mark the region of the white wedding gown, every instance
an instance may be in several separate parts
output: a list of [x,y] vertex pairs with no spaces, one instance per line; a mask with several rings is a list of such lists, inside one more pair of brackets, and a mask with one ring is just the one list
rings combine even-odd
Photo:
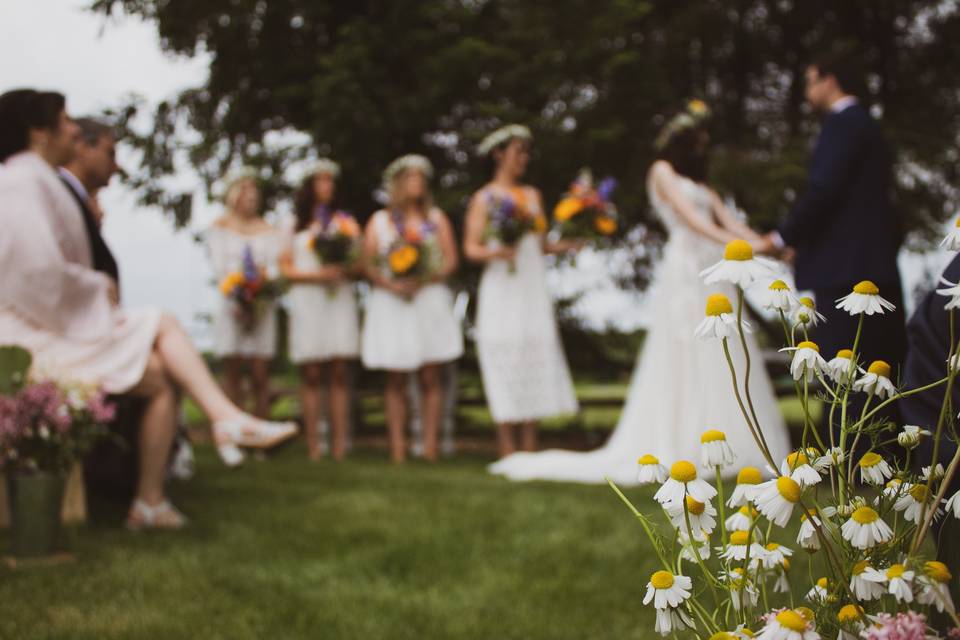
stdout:
[[[652,206],[670,234],[648,300],[650,320],[647,336],[632,377],[624,408],[616,428],[603,448],[588,452],[556,450],[512,454],[489,466],[490,472],[515,480],[549,480],[604,484],[607,477],[624,486],[637,484],[637,459],[644,454],[653,454],[667,467],[679,460],[689,460],[700,466],[700,435],[709,428],[723,430],[738,459],[726,473],[733,476],[740,467],[748,465],[763,468],[767,465],[745,424],[735,397],[728,367],[719,342],[696,339],[693,332],[703,317],[708,294],[725,293],[736,304],[732,285],[704,285],[698,272],[722,258],[722,247],[687,227],[648,184]],[[757,415],[775,459],[781,459],[789,450],[789,436],[755,339],[748,334],[748,346],[753,364],[750,388]],[[710,198],[705,188],[683,177],[679,183],[701,216],[710,217]],[[743,351],[738,342],[730,346],[741,384],[744,366]]]

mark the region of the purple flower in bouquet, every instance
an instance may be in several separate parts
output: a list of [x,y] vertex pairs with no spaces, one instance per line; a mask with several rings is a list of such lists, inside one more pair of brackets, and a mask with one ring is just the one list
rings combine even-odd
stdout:
[[910,611],[892,616],[886,613],[879,614],[876,619],[876,624],[869,627],[860,634],[866,640],[924,640],[927,635],[927,629],[926,620],[924,615]]
[[249,244],[244,247],[242,259],[242,265],[244,278],[249,282],[257,281],[261,275],[254,259],[252,250]]
[[112,422],[115,417],[116,411],[116,405],[108,401],[106,393],[102,391],[98,391],[90,399],[87,407],[94,421],[101,424],[106,424]]
[[325,205],[321,204],[314,208],[314,219],[320,223],[321,229],[325,231],[329,225],[332,218],[333,211]]
[[616,179],[612,177],[605,177],[600,183],[597,188],[597,192],[599,196],[603,201],[608,202],[610,201],[613,193],[617,185]]
[[68,431],[72,424],[72,419],[66,399],[58,386],[52,380],[30,385],[23,389],[17,397],[19,417],[23,420],[45,424],[61,433]]

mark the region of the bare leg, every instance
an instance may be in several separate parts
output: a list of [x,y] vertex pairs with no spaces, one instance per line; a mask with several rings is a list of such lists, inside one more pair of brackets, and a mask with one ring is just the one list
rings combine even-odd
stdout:
[[332,360],[328,368],[329,383],[328,404],[328,414],[331,422],[332,438],[332,455],[335,461],[341,461],[345,457],[349,410],[349,398],[347,380],[347,362],[343,360]]
[[234,418],[242,411],[232,402],[216,382],[205,363],[184,331],[173,317],[165,314],[161,321],[155,345],[155,351],[161,356],[164,368],[168,376],[193,398],[212,422]]
[[246,359],[236,356],[231,356],[223,358],[224,381],[223,388],[227,396],[233,403],[239,407],[243,407],[244,403],[244,379]]
[[177,398],[174,387],[165,373],[162,360],[155,351],[150,357],[144,376],[138,385],[129,393],[147,399],[139,435],[139,473],[136,498],[151,506],[156,506],[164,500],[164,482],[167,464],[176,430],[176,420]]
[[250,358],[251,374],[251,385],[255,401],[255,408],[254,413],[259,417],[265,419],[269,419],[270,415],[269,374],[269,359],[263,358]]
[[516,448],[513,430],[515,425],[507,423],[497,424],[498,456],[502,458],[515,452]]
[[423,366],[420,371],[421,401],[421,421],[423,437],[424,453],[425,459],[432,462],[437,461],[439,426],[442,412],[443,392],[440,381],[440,369],[442,365],[432,364]]
[[387,381],[385,393],[385,405],[391,456],[394,463],[403,463],[406,458],[405,436],[406,420],[406,380],[407,376],[406,372],[388,371],[387,376]]
[[522,442],[521,447],[523,451],[534,452],[538,449],[538,422],[526,422],[521,425],[521,438]]
[[320,415],[320,386],[322,370],[320,363],[310,363],[301,366],[301,384],[300,391],[301,407],[309,459],[317,461],[320,457],[320,448],[318,438],[318,423]]

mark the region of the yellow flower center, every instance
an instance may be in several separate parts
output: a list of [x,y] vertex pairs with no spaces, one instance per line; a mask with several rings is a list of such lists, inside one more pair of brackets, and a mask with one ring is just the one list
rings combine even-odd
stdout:
[[811,341],[803,341],[797,344],[797,349],[811,349],[819,353],[819,348],[817,344]]
[[804,306],[812,310],[815,310],[815,304],[813,299],[807,296],[799,298],[799,303]]
[[746,545],[749,540],[749,531],[734,531],[730,537],[730,544],[739,546]]
[[958,217],[955,224],[959,229],[960,227],[960,217]]
[[894,564],[889,567],[886,572],[887,579],[893,579],[902,577],[906,569],[904,565],[900,564]]
[[740,239],[730,241],[726,246],[724,253],[724,259],[730,261],[747,261],[753,259],[753,250],[751,246],[747,241]]
[[750,638],[754,638],[756,634],[751,630],[748,628],[744,627],[740,629],[740,633]]
[[927,486],[922,484],[917,484],[909,489],[909,493],[914,500],[920,503],[924,503],[929,501],[930,495]]
[[837,351],[836,357],[839,358],[852,359],[853,355],[852,350],[848,349],[842,349]]
[[807,628],[807,623],[803,616],[795,611],[789,610],[785,610],[776,615],[776,621],[783,627],[796,632],[804,632]]
[[736,640],[736,636],[729,632],[722,631],[712,635],[708,640]]
[[866,295],[879,295],[879,289],[872,281],[864,280],[854,286],[853,291],[855,293]]
[[723,294],[713,294],[708,296],[706,305],[705,316],[720,316],[721,314],[733,312],[732,304],[727,296]]
[[768,551],[776,551],[781,546],[777,543],[768,543],[764,548]]
[[803,617],[808,624],[813,622],[815,618],[815,615],[813,611],[806,607],[802,606],[796,608],[795,611],[802,617]]
[[869,452],[864,455],[858,463],[860,467],[867,468],[875,466],[882,462],[882,457],[878,454],[874,452]]
[[674,583],[674,576],[670,572],[661,570],[651,575],[650,582],[655,589],[662,590],[671,588]]
[[786,460],[789,469],[795,469],[800,466],[808,464],[809,460],[805,453],[800,451],[795,451],[787,456]]
[[693,99],[688,104],[688,111],[695,115],[703,115],[708,111],[708,107],[704,101],[697,99]]
[[870,524],[878,520],[879,516],[875,510],[866,506],[861,506],[854,510],[850,517],[856,522],[863,525]]
[[795,503],[799,501],[801,494],[801,489],[799,484],[791,478],[787,476],[780,476],[777,480],[777,488],[781,496],[787,501],[791,503]]
[[705,507],[705,503],[699,501],[688,495],[686,497],[686,502],[687,508],[690,514],[698,516],[703,514]]
[[871,363],[868,369],[868,372],[886,378],[890,378],[891,374],[891,368],[889,364],[882,360],[878,360]]
[[791,566],[789,558],[784,557],[782,561],[781,565],[784,571],[789,571]]
[[737,479],[737,484],[745,484],[752,485],[759,484],[762,480],[761,471],[757,468],[748,466],[743,468],[738,472]]
[[716,430],[708,430],[702,434],[701,439],[701,443],[704,444],[709,442],[722,441],[726,441],[726,436],[722,431]]
[[838,621],[842,624],[846,624],[851,623],[859,619],[863,613],[863,609],[857,605],[847,604],[840,609],[837,615]]
[[757,511],[748,505],[740,507],[739,512],[741,514],[749,517],[754,518],[758,515]]
[[864,560],[855,564],[852,570],[853,575],[860,575],[870,566],[868,560]]
[[789,286],[783,281],[778,279],[772,282],[769,287],[770,290],[780,291],[784,291],[789,290]]
[[924,565],[924,570],[927,576],[936,581],[942,583],[948,583],[952,579],[952,575],[947,566],[943,563],[939,561],[927,561]]
[[671,466],[670,475],[673,480],[683,483],[691,482],[697,478],[697,473],[695,465],[688,461],[678,461]]
[[817,586],[823,589],[827,589],[829,585],[829,583],[828,578],[824,577],[822,577],[816,582]]
[[654,465],[659,464],[658,458],[650,454],[645,454],[638,459],[638,464],[643,465]]

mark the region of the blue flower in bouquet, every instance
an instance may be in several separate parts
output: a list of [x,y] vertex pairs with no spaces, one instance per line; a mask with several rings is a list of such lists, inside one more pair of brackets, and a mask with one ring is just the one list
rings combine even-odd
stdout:
[[617,182],[615,178],[608,176],[601,181],[597,188],[597,192],[600,198],[605,202],[610,202],[613,192],[617,186]]
[[254,259],[254,258],[251,246],[249,244],[244,247],[242,259],[242,268],[244,277],[246,281],[251,282],[256,281],[260,275],[259,269]]

